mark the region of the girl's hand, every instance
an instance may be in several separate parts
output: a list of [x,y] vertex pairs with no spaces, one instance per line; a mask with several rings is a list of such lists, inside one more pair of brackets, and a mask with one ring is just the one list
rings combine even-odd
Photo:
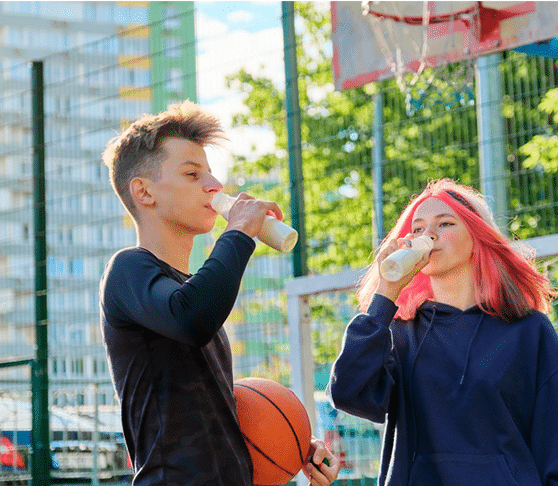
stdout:
[[380,267],[383,261],[391,254],[400,249],[412,246],[413,235],[409,233],[403,238],[396,239],[391,240],[381,253],[378,256],[377,261],[379,278],[378,285],[375,292],[384,296],[395,302],[401,291],[414,277],[419,271],[427,265],[430,259],[430,253],[428,252],[424,255],[422,259],[418,262],[410,273],[404,276],[399,280],[395,282],[390,282],[383,278],[380,271]]

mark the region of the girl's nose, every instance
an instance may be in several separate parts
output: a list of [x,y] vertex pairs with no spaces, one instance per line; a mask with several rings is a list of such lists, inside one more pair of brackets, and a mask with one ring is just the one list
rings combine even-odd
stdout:
[[435,241],[437,239],[437,235],[435,231],[432,227],[428,226],[427,226],[423,232],[422,234],[427,236],[431,238],[431,239]]

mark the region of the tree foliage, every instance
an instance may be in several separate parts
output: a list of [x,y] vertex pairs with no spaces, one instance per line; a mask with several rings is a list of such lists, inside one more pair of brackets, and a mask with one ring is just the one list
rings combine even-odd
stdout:
[[[374,96],[381,92],[383,107],[383,214],[385,231],[389,230],[412,195],[421,191],[430,179],[448,177],[480,189],[476,111],[474,100],[464,97],[457,101],[438,100],[436,90],[427,95],[423,110],[408,117],[404,100],[394,79],[341,92],[334,90],[332,71],[331,25],[329,13],[313,2],[296,2],[295,7],[297,18],[297,52],[299,97],[301,110],[305,219],[307,235],[308,266],[311,273],[332,273],[347,267],[362,268],[370,262],[374,240],[385,236],[373,234],[372,152],[373,144]],[[556,232],[558,191],[556,182],[558,143],[554,130],[558,120],[558,90],[548,90],[557,84],[548,68],[523,54],[504,54],[502,73],[505,81],[503,115],[507,123],[508,195],[512,231],[523,238]],[[284,87],[274,85],[271,80],[241,69],[227,80],[229,86],[244,93],[246,112],[235,116],[235,124],[261,127],[274,131],[277,149],[250,162],[246,157],[237,157],[234,172],[249,181],[249,192],[257,196],[277,201],[283,209],[289,207],[289,170],[284,103]],[[343,320],[330,329],[328,339],[335,340],[322,349],[318,342],[318,362],[330,359],[334,349],[339,350]],[[538,213],[537,204],[546,205],[544,218]],[[538,90],[525,92],[534,82]],[[436,81],[438,88],[444,81],[440,79]]]

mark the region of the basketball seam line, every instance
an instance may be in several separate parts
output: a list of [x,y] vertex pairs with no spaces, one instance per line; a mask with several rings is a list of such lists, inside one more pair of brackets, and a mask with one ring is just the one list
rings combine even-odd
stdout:
[[245,440],[246,441],[255,449],[269,461],[283,471],[291,476],[295,475],[296,474],[284,468],[278,464],[271,458],[266,454],[255,444],[250,440],[250,438],[243,434],[242,434]]
[[268,397],[264,394],[257,390],[249,386],[242,384],[237,383],[236,385],[249,389],[257,393],[263,397],[271,403],[279,412],[282,415],[289,426],[293,434],[297,444],[300,459],[302,464],[304,464],[304,459],[302,453],[301,446],[297,435],[292,425],[287,417],[279,407]]

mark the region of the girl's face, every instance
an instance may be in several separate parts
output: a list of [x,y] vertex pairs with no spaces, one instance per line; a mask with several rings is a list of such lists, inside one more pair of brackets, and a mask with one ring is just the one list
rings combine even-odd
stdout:
[[425,234],[433,239],[434,244],[429,263],[422,269],[423,273],[432,277],[463,277],[471,274],[471,258],[473,246],[472,238],[464,224],[450,206],[438,199],[431,197],[420,204],[416,210],[412,221],[411,230],[414,237]]

